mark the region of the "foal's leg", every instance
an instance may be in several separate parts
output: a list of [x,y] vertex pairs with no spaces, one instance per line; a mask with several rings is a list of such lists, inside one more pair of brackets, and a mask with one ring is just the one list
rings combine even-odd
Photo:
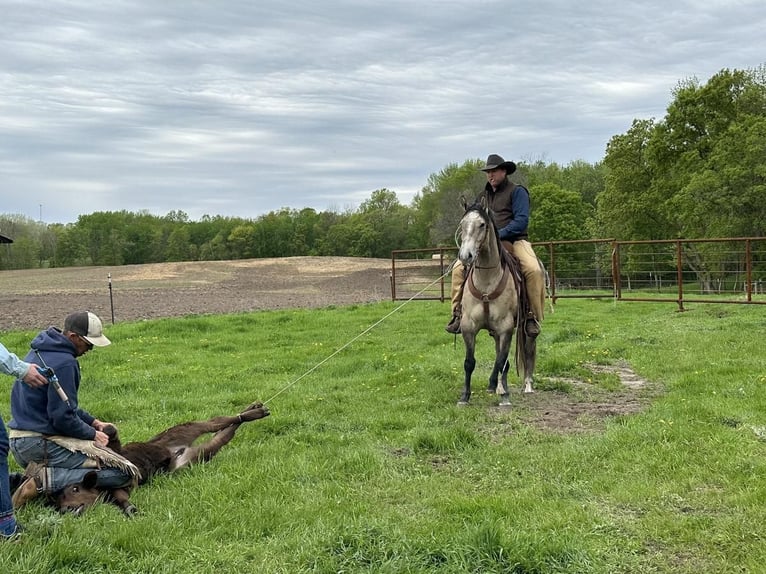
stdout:
[[241,423],[237,422],[219,431],[208,441],[196,446],[192,446],[178,449],[174,455],[168,470],[172,472],[199,462],[207,462],[215,456],[221,448],[227,444],[234,436]]
[[128,489],[124,488],[110,490],[108,494],[109,501],[119,507],[126,516],[131,517],[135,515],[138,511],[136,507],[131,502],[129,497],[130,493]]
[[247,422],[263,418],[269,415],[268,409],[259,403],[254,403],[237,416],[231,417],[216,417],[207,421],[195,423],[189,423],[196,432],[202,429],[206,429],[197,435],[195,439],[204,434],[211,432],[215,432],[214,436],[208,441],[196,446],[192,446],[193,440],[184,443],[177,448],[171,447],[174,455],[168,470],[172,472],[198,462],[208,462],[224,446],[230,441],[241,424]]
[[191,446],[193,442],[203,435],[220,431],[232,425],[255,420],[268,416],[268,408],[259,403],[253,403],[236,416],[221,416],[212,418],[206,421],[196,421],[183,423],[170,428],[152,438],[149,442],[164,444],[171,448],[185,446]]

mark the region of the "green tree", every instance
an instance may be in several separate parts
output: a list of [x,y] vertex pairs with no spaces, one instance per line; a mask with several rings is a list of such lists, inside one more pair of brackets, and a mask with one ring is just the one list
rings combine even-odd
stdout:
[[253,224],[240,224],[232,230],[227,239],[228,248],[232,259],[236,259],[251,258],[255,256],[256,236],[256,226]]
[[654,169],[654,185],[662,188],[668,199],[665,203],[667,219],[673,222],[671,230],[688,238],[707,237],[749,227],[746,221],[751,215],[741,208],[755,204],[764,205],[763,197],[758,201],[763,182],[763,161],[766,144],[762,124],[766,116],[766,85],[763,81],[763,71],[725,70],[715,75],[704,85],[695,80],[688,80],[679,84],[664,120],[655,131],[651,147]]
[[530,241],[534,242],[547,241],[580,240],[589,238],[588,222],[592,212],[592,207],[576,192],[563,189],[552,183],[547,183],[530,189],[530,197],[532,206],[529,229]]
[[666,220],[664,204],[668,198],[662,191],[662,185],[653,182],[653,169],[651,157],[648,151],[649,143],[654,133],[655,125],[654,120],[635,120],[626,134],[613,137],[608,144],[604,164],[607,169],[604,191],[596,197],[597,213],[597,221],[594,225],[594,234],[603,237],[612,237],[625,240],[660,239],[667,237],[670,223]]
[[91,264],[85,244],[84,233],[75,224],[68,224],[65,226],[58,226],[55,231],[57,235],[56,262],[56,267],[73,266],[82,266]]
[[466,160],[460,167],[455,163],[448,165],[438,173],[430,175],[427,183],[413,200],[414,218],[414,231],[411,235],[416,243],[424,247],[430,245],[453,245],[456,228],[463,214],[462,197],[469,202],[480,194],[486,183],[486,177],[479,169],[485,164],[480,160]]
[[359,207],[358,218],[366,225],[359,226],[364,229],[365,237],[374,242],[369,251],[371,257],[390,257],[392,250],[409,248],[412,244],[409,239],[412,221],[411,210],[401,204],[394,192],[384,188],[374,191],[369,199],[363,202]]
[[190,241],[190,231],[189,226],[183,225],[179,225],[169,234],[166,252],[166,261],[187,261],[195,259],[194,255],[196,250],[194,245]]
[[226,233],[221,231],[210,240],[210,241],[203,243],[200,249],[200,260],[224,260],[231,259],[231,257],[227,243],[227,237],[230,233]]
[[292,239],[293,247],[293,252],[298,255],[316,255],[318,247],[318,241],[317,232],[319,228],[320,215],[313,209],[309,208],[305,208],[294,214],[293,221],[293,235]]

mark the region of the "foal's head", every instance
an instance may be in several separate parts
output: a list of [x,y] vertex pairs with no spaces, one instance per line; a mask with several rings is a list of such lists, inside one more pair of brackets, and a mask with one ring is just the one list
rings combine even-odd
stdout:
[[97,475],[95,470],[87,473],[81,482],[68,485],[55,495],[55,505],[61,513],[72,513],[79,516],[105,496],[104,491],[97,489]]

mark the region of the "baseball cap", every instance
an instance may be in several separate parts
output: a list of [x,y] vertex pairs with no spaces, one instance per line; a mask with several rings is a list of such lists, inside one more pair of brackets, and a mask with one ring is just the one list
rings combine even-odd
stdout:
[[111,344],[111,342],[103,333],[102,323],[98,316],[90,312],[83,311],[72,313],[67,316],[64,323],[64,331],[70,331],[76,333],[95,346],[103,347]]

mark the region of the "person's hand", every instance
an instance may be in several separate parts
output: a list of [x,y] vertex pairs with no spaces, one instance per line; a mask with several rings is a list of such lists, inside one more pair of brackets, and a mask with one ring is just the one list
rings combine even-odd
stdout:
[[43,386],[48,383],[47,379],[41,374],[38,365],[34,364],[30,364],[30,367],[26,375],[22,379],[24,383],[33,388],[38,388]]
[[108,444],[109,439],[108,435],[101,431],[97,430],[95,435],[94,440],[97,446],[106,447]]
[[91,425],[94,428],[98,431],[104,431],[104,426],[108,424],[110,424],[99,420],[100,419],[94,419]]

